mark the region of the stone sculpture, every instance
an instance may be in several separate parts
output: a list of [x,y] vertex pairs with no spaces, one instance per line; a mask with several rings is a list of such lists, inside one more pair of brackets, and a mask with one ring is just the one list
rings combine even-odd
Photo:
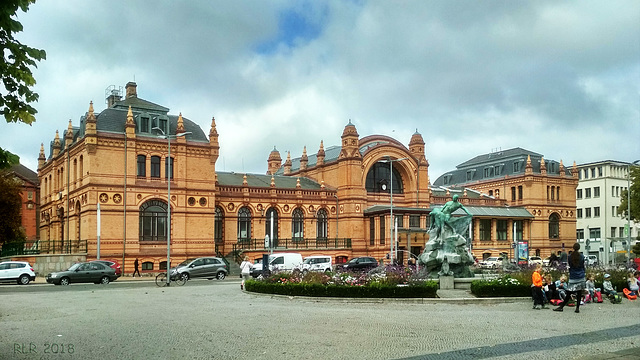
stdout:
[[[473,257],[467,247],[467,242],[463,234],[467,234],[471,222],[472,216],[462,204],[458,200],[458,195],[454,195],[452,200],[447,202],[442,208],[438,208],[433,210],[430,215],[431,223],[429,230],[429,241],[426,243],[424,252],[419,257],[419,263],[426,268],[430,274],[436,274],[439,276],[473,277],[473,274],[469,267],[474,263]],[[461,208],[467,215],[459,217],[452,217],[452,213]]]

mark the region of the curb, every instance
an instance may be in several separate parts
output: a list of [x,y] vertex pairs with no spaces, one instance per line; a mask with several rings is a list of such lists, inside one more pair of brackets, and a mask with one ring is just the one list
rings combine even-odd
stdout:
[[532,301],[530,297],[507,297],[485,298],[475,298],[471,297],[467,298],[349,298],[327,297],[290,296],[286,295],[260,293],[242,290],[245,293],[261,297],[269,297],[275,299],[296,301],[309,302],[322,302],[345,303],[378,303],[376,304],[393,303],[422,304],[457,304],[461,305],[474,304],[496,304],[507,303],[528,302]]

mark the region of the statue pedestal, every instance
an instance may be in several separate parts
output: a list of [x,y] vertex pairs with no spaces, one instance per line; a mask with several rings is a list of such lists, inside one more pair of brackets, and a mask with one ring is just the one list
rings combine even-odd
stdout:
[[439,288],[445,290],[453,290],[454,288],[454,277],[452,276],[440,276],[439,279]]

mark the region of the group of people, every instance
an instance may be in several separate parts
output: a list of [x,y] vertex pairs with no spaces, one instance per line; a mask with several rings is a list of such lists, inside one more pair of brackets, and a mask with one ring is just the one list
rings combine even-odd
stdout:
[[[575,243],[572,251],[568,258],[569,272],[569,277],[562,275],[557,281],[553,281],[551,274],[542,275],[542,265],[538,264],[532,276],[533,304],[533,309],[544,309],[546,303],[560,302],[559,306],[553,309],[555,311],[563,311],[564,307],[571,301],[575,301],[575,312],[580,313],[580,306],[584,299],[588,301],[593,301],[600,289],[595,287],[594,275],[590,274],[587,279],[585,267],[585,258],[579,251],[580,247],[579,243]],[[635,273],[631,272],[628,278],[628,287],[631,295],[639,295],[640,281],[638,272]],[[609,296],[616,296],[617,292],[611,282],[611,278],[610,274],[605,274],[603,284],[602,295]]]

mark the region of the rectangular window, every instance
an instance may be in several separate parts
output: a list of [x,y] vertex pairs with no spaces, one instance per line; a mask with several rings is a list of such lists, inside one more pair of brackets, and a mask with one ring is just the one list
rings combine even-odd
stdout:
[[611,237],[615,237],[617,229],[617,227],[611,227],[610,235]]
[[583,210],[581,209],[577,209],[577,218],[580,219],[583,217]]
[[591,218],[591,208],[585,208],[585,218]]
[[584,170],[584,179],[588,179],[589,177],[588,169],[584,169],[583,172]]
[[369,228],[370,234],[370,245],[373,246],[375,245],[375,219],[376,218],[372,217],[370,219],[370,230]]
[[523,188],[522,186],[518,186],[518,200],[522,200],[523,198]]
[[487,178],[491,177],[491,170],[493,169],[488,167],[483,169],[483,177],[485,178]]
[[627,236],[624,235],[624,227],[619,227],[619,237],[623,238]]
[[589,238],[592,239],[600,239],[601,234],[600,232],[600,228],[590,228],[589,231]]
[[595,207],[593,208],[594,210],[594,217],[600,217],[600,207]]
[[507,240],[507,229],[508,227],[507,220],[498,220],[497,223],[497,236],[498,240]]
[[491,240],[491,220],[489,219],[480,219],[479,222],[479,236],[480,240],[489,241]]
[[33,191],[28,191],[28,200],[32,200],[33,198]]
[[158,156],[152,156],[151,158],[151,162],[150,175],[152,178],[160,178],[160,157]]
[[593,190],[593,197],[595,198],[600,197],[600,187],[594,187]]
[[511,200],[514,201],[516,200],[516,189],[515,187],[511,187]]
[[500,165],[496,165],[495,167],[494,165],[494,175],[497,176],[501,175],[501,167]]
[[553,185],[551,188],[551,199],[552,201],[555,200],[555,188]]
[[513,226],[515,227],[515,240],[518,241],[523,240],[523,221],[521,220],[517,220],[513,222]]
[[579,240],[584,239],[584,229],[577,229],[576,232],[576,238]]
[[409,227],[412,228],[420,228],[420,215],[410,215],[409,220]]
[[160,126],[159,126],[166,134],[167,132],[167,119],[160,119]]
[[586,188],[585,191],[585,198],[591,198],[591,188]]
[[576,194],[576,198],[578,199],[582,199],[583,193],[582,189],[577,189]]
[[599,166],[601,167],[598,167],[598,176],[601,177],[603,176],[603,167]]
[[466,172],[466,181],[471,181],[473,177],[473,175],[472,170],[471,172],[470,170]]
[[615,186],[612,186],[611,189],[612,189],[611,194],[612,198],[613,197],[615,196]]
[[589,169],[591,170],[591,178],[595,178],[596,176],[596,171],[595,173],[596,169],[594,168]]
[[137,158],[137,176],[140,177],[146,177],[146,156],[144,155],[138,155]]
[[615,206],[610,207],[612,208],[612,212],[611,215],[612,217],[616,217],[617,213],[616,215],[615,208]]
[[521,162],[517,161],[513,163],[513,172],[515,173],[520,171],[520,163]]
[[384,216],[380,216],[379,221],[380,219],[380,245],[384,245],[385,243],[386,230],[385,229],[385,218]]
[[139,121],[140,121],[140,131],[143,132],[148,133],[149,131],[149,119],[145,117],[141,117]]

